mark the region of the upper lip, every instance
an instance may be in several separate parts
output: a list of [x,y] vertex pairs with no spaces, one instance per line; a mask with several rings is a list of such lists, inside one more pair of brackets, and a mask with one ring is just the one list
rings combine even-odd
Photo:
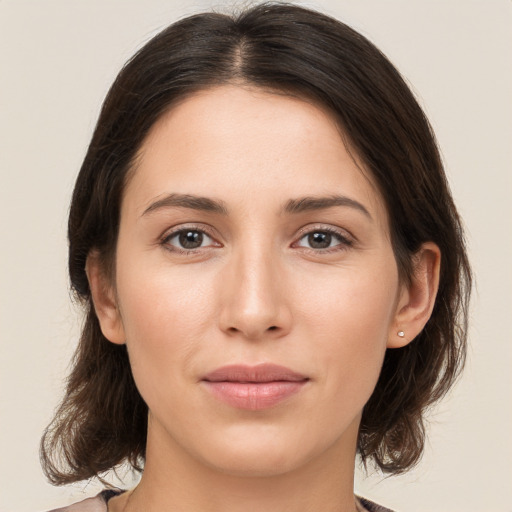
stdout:
[[221,367],[205,375],[201,380],[212,382],[234,382],[255,383],[264,382],[285,381],[298,382],[308,380],[306,376],[296,372],[286,367],[274,364],[264,363],[253,366],[243,365],[230,365]]

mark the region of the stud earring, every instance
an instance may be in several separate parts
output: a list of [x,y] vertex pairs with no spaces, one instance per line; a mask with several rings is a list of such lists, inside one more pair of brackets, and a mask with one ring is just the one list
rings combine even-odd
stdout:
[[398,331],[397,334],[399,337],[403,338],[405,335],[404,331]]

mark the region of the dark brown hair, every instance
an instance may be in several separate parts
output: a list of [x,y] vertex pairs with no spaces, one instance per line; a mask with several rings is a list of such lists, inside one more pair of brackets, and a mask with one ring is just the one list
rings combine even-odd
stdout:
[[148,411],[134,383],[125,346],[114,345],[104,338],[93,308],[85,268],[86,259],[92,248],[99,252],[107,269],[113,269],[122,194],[136,154],[153,123],[172,105],[196,91],[225,83],[242,83],[308,99],[334,113],[347,140],[377,184],[389,211],[392,244],[402,279],[410,278],[412,258],[423,242],[434,241],[442,252],[440,286],[432,316],[421,334],[404,348],[388,350],[376,389],[364,408],[357,448],[364,462],[372,460],[385,471],[399,474],[417,463],[424,447],[424,411],[445,394],[455,380],[464,362],[467,325],[467,308],[471,278],[460,221],[449,190],[434,135],[418,103],[397,70],[373,44],[345,24],[317,12],[289,4],[265,3],[231,16],[217,13],[198,14],[174,23],[148,42],[123,68],[108,93],[74,189],[69,218],[69,271],[73,290],[86,311],[85,322],[62,403],[41,441],[41,455],[44,469],[51,482],[61,484],[94,477],[126,461],[139,470],[144,464]]

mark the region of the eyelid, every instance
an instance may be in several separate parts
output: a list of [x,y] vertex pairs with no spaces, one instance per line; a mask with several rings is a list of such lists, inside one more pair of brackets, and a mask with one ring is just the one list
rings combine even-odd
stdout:
[[[180,224],[166,230],[159,238],[161,244],[169,250],[174,252],[187,254],[196,252],[200,250],[204,250],[213,247],[222,247],[221,243],[217,241],[216,237],[213,233],[213,230],[204,225],[192,224]],[[168,243],[170,239],[178,235],[182,232],[187,230],[201,232],[210,238],[214,243],[207,246],[190,249],[180,248],[176,246],[172,246]]]
[[296,240],[292,246],[294,246],[305,236],[315,232],[326,232],[337,237],[340,242],[337,246],[321,249],[317,249],[300,246],[303,249],[317,253],[326,253],[339,251],[347,248],[353,246],[356,241],[355,237],[345,229],[335,227],[321,224],[314,224],[303,227],[299,231]]
[[[316,254],[321,253],[325,254],[347,249],[349,247],[353,246],[356,241],[355,237],[351,233],[344,229],[322,224],[313,224],[302,227],[298,232],[294,242],[292,243],[292,247],[299,247],[306,251],[312,252]],[[222,247],[221,243],[217,241],[218,236],[213,233],[214,230],[206,225],[189,223],[191,224],[180,224],[167,229],[160,237],[160,243],[170,251],[178,253],[187,254],[197,253],[199,251],[207,250],[213,247]],[[168,241],[182,232],[188,230],[197,231],[202,233],[211,238],[214,243],[204,247],[200,247],[192,249],[183,249],[175,246],[171,246]],[[327,232],[337,237],[340,243],[332,247],[321,249],[310,248],[302,246],[297,246],[298,242],[305,236],[315,232]]]

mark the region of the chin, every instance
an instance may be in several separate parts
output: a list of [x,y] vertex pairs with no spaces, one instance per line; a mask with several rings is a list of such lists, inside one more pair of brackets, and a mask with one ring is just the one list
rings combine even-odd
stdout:
[[244,477],[273,477],[288,473],[301,466],[301,460],[297,455],[293,456],[284,452],[278,453],[274,450],[265,450],[261,448],[251,451],[246,449],[243,453],[237,452],[224,453],[222,456],[217,456],[206,462],[211,468],[219,472],[233,476]]
[[312,440],[305,439],[304,436],[281,435],[285,433],[273,432],[271,430],[264,433],[252,431],[240,432],[236,435],[226,435],[213,445],[199,447],[202,453],[201,457],[206,464],[217,471],[234,476],[251,477],[270,477],[289,473],[301,467],[322,453],[326,447],[316,445]]

